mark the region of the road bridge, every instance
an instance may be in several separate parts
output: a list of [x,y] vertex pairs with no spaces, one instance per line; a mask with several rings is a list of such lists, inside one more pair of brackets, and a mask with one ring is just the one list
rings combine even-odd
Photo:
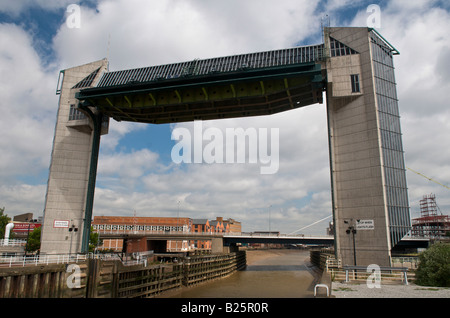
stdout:
[[[240,233],[222,233],[200,232],[155,231],[142,231],[124,230],[122,231],[98,231],[100,237],[104,239],[141,239],[145,237],[148,240],[162,240],[166,241],[171,240],[212,240],[219,239],[220,244],[227,246],[234,244],[249,244],[253,243],[274,244],[283,244],[288,245],[293,244],[313,246],[334,246],[334,236],[305,235],[301,234],[297,235],[281,234]],[[431,242],[428,238],[418,237],[412,237],[406,236],[397,244],[399,248],[427,248]]]
[[235,244],[239,243],[246,244],[256,243],[269,244],[284,244],[288,245],[291,244],[314,245],[325,245],[332,246],[334,243],[334,236],[322,236],[288,235],[263,235],[247,234],[243,233],[239,235],[224,235],[224,244]]
[[220,233],[198,232],[156,231],[152,232],[138,231],[106,231],[104,232],[98,232],[101,238],[106,239],[123,239],[128,238],[132,239],[145,237],[152,240],[208,240],[216,238],[223,238],[225,244],[228,243],[265,243],[288,244],[308,244],[318,245],[316,244],[332,245],[334,240],[334,236],[316,236],[294,235],[278,234],[280,235],[265,235],[249,233]]

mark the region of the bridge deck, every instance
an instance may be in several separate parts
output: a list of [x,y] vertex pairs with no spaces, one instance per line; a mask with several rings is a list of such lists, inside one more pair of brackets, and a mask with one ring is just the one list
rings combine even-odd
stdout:
[[150,240],[210,240],[214,238],[223,238],[225,243],[266,243],[289,244],[333,244],[334,238],[331,236],[319,236],[291,235],[286,235],[282,234],[278,235],[265,235],[242,233],[221,233],[199,232],[188,232],[166,231],[141,231],[126,230],[122,231],[97,231],[102,239],[114,239],[137,238],[145,237]]
[[[316,103],[322,103],[322,94],[324,77],[320,63],[324,55],[324,45],[314,45],[274,51],[262,52],[149,67],[104,73],[95,87],[81,89],[76,96],[85,106],[94,106],[104,114],[117,120],[151,123],[155,124],[199,120],[254,116],[271,114]],[[92,75],[73,87],[78,89],[89,82]]]
[[[102,239],[110,239],[139,238],[145,237],[150,240],[210,240],[214,238],[223,238],[226,245],[234,243],[262,243],[285,244],[323,245],[334,245],[334,236],[302,235],[288,235],[284,234],[276,235],[265,235],[250,233],[221,233],[199,232],[156,231],[144,231],[124,230],[122,231],[97,231]],[[404,246],[413,248],[422,247],[428,247],[429,243],[429,239],[421,237],[405,237],[399,242],[399,246]]]

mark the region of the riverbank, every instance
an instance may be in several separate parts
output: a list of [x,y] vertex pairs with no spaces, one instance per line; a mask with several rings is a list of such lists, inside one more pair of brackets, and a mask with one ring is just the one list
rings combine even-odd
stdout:
[[[332,282],[331,290],[332,297],[337,298],[450,298],[450,288],[428,287],[417,285],[411,282],[407,285],[382,284],[380,288],[368,288],[366,284],[361,284],[337,282]],[[285,255],[291,250],[278,250],[274,249],[270,250],[255,250],[249,249],[247,252],[247,265],[251,266],[252,265],[277,256]],[[298,251],[298,250],[292,250],[292,252]]]
[[366,284],[358,284],[348,283],[332,282],[332,296],[336,298],[450,298],[450,288],[430,287],[421,286],[411,283],[407,285],[381,285],[381,288],[368,288]]

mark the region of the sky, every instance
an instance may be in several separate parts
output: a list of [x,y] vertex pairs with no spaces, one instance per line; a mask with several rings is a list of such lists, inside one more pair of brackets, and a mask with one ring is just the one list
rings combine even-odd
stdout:
[[[58,101],[55,91],[60,70],[108,57],[110,71],[243,53],[322,43],[321,24],[327,20],[331,26],[367,26],[369,4],[375,4],[381,7],[379,32],[402,54],[394,58],[406,165],[410,168],[450,187],[450,110],[447,95],[450,90],[450,7],[448,1],[428,0],[389,0],[383,1],[311,0],[97,0],[82,1],[68,0],[0,0],[0,205],[8,216],[31,212],[37,217],[43,214]],[[331,213],[330,177],[325,103],[268,116],[203,122],[204,127],[229,128],[279,128],[279,171],[271,175],[261,175],[259,164],[175,164],[171,158],[171,151],[177,141],[171,139],[172,130],[182,127],[192,128],[192,123],[169,125],[149,125],[110,121],[109,134],[102,136],[93,215],[158,216],[214,219],[218,216],[240,220],[244,231],[263,231],[269,229],[282,232],[324,235]],[[450,190],[408,170],[407,177],[412,218],[419,216],[419,200],[426,194],[435,193],[440,212],[450,215]],[[74,27],[71,23],[73,3],[80,9],[79,24]],[[321,219],[318,225],[308,226]]]

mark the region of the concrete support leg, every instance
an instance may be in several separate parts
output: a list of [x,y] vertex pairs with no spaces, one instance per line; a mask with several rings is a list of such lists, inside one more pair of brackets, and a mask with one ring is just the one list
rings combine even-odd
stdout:
[[211,249],[213,254],[219,254],[224,253],[223,238],[219,237],[215,238],[213,238],[211,244]]

